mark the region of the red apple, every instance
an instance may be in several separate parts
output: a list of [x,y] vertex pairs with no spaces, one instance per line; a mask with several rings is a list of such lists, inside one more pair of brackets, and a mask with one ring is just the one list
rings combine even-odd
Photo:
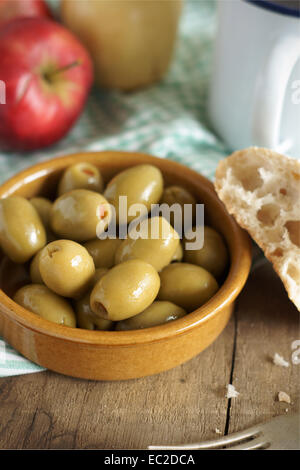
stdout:
[[44,0],[0,0],[0,27],[9,20],[18,17],[30,17],[34,16],[45,17],[51,17],[52,15],[48,6]]
[[7,23],[0,31],[0,83],[5,90],[5,104],[0,104],[0,148],[8,150],[32,150],[51,145],[60,139],[68,132],[79,116],[85,104],[93,79],[93,73],[92,62],[86,50],[72,33],[56,22],[45,18],[20,18]]

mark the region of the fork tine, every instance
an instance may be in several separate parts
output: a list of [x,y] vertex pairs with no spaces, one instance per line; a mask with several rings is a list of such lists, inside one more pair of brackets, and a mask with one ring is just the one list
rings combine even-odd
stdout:
[[259,439],[255,439],[241,443],[241,444],[231,446],[224,449],[225,450],[262,450],[268,448],[271,444],[266,440],[258,438]]
[[[207,450],[211,449],[234,450],[249,450],[262,449],[277,450],[300,449],[299,433],[300,429],[300,417],[297,413],[289,416],[279,416],[269,421],[265,422],[243,431],[239,432],[214,440],[191,444],[167,446],[148,446],[148,449],[159,450],[186,450],[191,449]],[[285,440],[281,441],[283,435],[289,436]],[[270,436],[271,441],[267,440],[265,436]]]
[[148,446],[148,449],[155,450],[183,450],[188,449],[195,450],[199,449],[205,450],[223,448],[232,444],[237,444],[242,442],[246,440],[253,439],[258,436],[258,428],[252,428],[247,430],[235,433],[229,436],[227,436],[214,440],[204,442],[185,445],[163,446]]

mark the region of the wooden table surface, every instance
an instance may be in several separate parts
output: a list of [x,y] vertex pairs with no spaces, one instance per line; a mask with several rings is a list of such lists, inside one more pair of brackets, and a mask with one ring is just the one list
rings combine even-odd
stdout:
[[[300,345],[294,350],[295,341],[300,340],[299,323],[299,313],[288,299],[280,281],[267,261],[253,271],[236,304],[235,312],[225,330],[209,348],[188,362],[172,370],[150,377],[122,382],[98,382],[75,379],[47,371],[26,375],[0,379],[0,449],[144,449],[151,444],[176,444],[216,438],[264,421],[274,416],[299,412],[299,382],[300,365],[292,363],[292,358],[300,358]],[[236,398],[226,399],[226,384],[233,384],[239,393]],[[275,365],[273,359],[275,352],[289,362],[289,367]],[[282,390],[290,396],[291,403],[279,401],[278,394]]]

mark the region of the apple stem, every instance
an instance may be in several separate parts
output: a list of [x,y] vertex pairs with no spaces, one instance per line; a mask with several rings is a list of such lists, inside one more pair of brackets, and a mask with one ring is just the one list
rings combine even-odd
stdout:
[[47,81],[51,82],[51,81],[55,75],[59,74],[77,66],[81,64],[81,60],[77,60],[65,66],[55,70],[49,73],[45,73],[44,77],[45,77]]

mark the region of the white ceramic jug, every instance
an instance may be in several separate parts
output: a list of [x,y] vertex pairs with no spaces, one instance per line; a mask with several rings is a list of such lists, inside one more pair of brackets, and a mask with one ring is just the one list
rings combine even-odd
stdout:
[[240,149],[253,145],[262,146],[300,158],[300,18],[298,1],[240,0],[218,0],[218,27],[215,48],[214,62],[209,101],[209,115],[213,126],[218,134],[232,150]]

